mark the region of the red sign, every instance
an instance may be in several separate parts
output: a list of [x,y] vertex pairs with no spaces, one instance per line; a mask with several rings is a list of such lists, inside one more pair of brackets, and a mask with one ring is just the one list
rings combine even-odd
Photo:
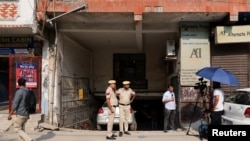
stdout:
[[[29,88],[37,88],[37,65],[35,64],[21,63],[17,63],[16,66],[16,80],[20,79],[18,78],[22,78],[26,79],[26,87]],[[16,84],[16,88],[19,88],[19,86],[17,82]]]

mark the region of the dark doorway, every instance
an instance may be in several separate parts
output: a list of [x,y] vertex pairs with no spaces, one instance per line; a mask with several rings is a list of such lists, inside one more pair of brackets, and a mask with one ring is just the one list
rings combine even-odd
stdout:
[[0,82],[0,106],[4,105],[8,105],[8,78],[9,74],[8,71],[9,73],[8,67],[9,69],[8,64],[8,59],[10,58],[6,57],[0,57],[0,79],[1,77]]
[[137,130],[163,130],[163,105],[160,98],[153,100],[135,100],[132,104],[133,109],[136,110],[136,114],[135,115],[137,123]]

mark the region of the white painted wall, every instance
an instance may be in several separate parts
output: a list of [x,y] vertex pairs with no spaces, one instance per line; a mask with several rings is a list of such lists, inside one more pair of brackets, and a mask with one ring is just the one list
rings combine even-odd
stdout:
[[[2,19],[1,24],[8,25],[18,25],[33,26],[35,31],[37,25],[35,24],[36,22],[36,1],[34,0],[20,0],[16,2],[14,0],[7,3],[12,3],[16,4],[18,8],[17,9],[18,15],[16,19],[14,20],[3,20]],[[6,2],[8,1],[4,2],[6,3]],[[34,27],[33,25],[34,23]]]
[[[72,77],[74,76],[79,77],[83,77],[87,78],[92,79],[93,69],[93,64],[92,52],[88,51],[83,47],[72,40],[67,36],[59,32],[56,38],[56,45],[50,48],[54,50],[50,50],[48,43],[44,45],[43,50],[42,73],[42,113],[49,119],[50,124],[57,125],[60,123],[60,117],[57,116],[60,114],[60,108],[61,86],[61,76],[68,76]],[[55,62],[55,67],[54,65]]]
[[92,53],[84,48],[84,47],[78,44],[74,41],[65,35],[62,36],[62,40],[63,44],[57,49],[64,55],[61,56],[60,61],[62,69],[61,71],[63,75],[70,76],[74,76],[74,75],[78,77],[86,77],[91,79],[92,75]]

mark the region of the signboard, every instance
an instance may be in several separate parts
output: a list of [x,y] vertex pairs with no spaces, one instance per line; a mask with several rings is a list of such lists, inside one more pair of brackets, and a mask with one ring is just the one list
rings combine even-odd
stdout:
[[79,100],[82,100],[84,97],[84,90],[82,89],[78,89]]
[[32,37],[0,37],[0,48],[3,47],[20,47],[33,48],[34,46],[34,38]]
[[215,32],[215,43],[219,44],[226,43],[249,43],[250,41],[250,26],[248,25],[244,25],[240,26],[217,26]]
[[[37,70],[38,68],[36,64],[22,63],[18,62],[20,63],[16,63],[16,80],[20,79],[18,78],[22,78],[26,79],[26,87],[29,88],[37,88],[37,80],[38,82],[37,75]],[[16,88],[19,88],[18,83],[16,83]]]
[[198,81],[199,76],[195,74],[198,70],[204,67],[209,67],[210,65],[210,52],[209,31],[209,24],[205,23],[186,22],[181,24],[181,28],[180,49],[180,55],[181,53],[180,60],[180,69],[181,67],[180,74],[180,81],[182,86],[194,86]]
[[34,38],[32,37],[0,37],[0,55],[18,54],[29,54],[29,53],[28,49],[32,49],[33,51],[34,45]]

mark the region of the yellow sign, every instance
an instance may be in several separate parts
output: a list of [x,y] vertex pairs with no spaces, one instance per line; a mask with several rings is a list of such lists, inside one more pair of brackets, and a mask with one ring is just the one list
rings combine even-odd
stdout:
[[249,43],[250,41],[249,36],[250,38],[250,29],[249,31],[250,26],[248,25],[242,25],[240,26],[218,26],[216,27],[215,36],[215,40],[217,44],[224,43]]
[[78,92],[79,98],[81,101],[84,97],[84,90],[83,89],[79,89]]

